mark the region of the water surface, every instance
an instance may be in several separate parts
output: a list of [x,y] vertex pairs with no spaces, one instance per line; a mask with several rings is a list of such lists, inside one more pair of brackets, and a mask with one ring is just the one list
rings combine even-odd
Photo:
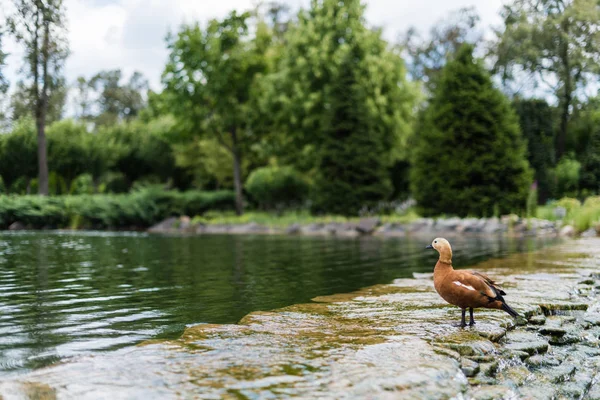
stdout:
[[[367,237],[358,239],[282,236],[252,236],[224,235],[185,237],[149,236],[144,234],[90,233],[6,233],[0,233],[0,375],[12,374],[51,364],[67,357],[132,346],[147,338],[178,338],[186,325],[201,323],[234,323],[251,311],[267,310],[307,301],[316,296],[347,292],[378,283],[387,283],[395,278],[410,277],[413,272],[431,272],[436,259],[434,252],[423,250],[428,240],[400,238],[396,239]],[[550,239],[469,238],[452,240],[455,266],[466,266],[493,257],[500,257],[519,251],[529,251],[554,242]]]

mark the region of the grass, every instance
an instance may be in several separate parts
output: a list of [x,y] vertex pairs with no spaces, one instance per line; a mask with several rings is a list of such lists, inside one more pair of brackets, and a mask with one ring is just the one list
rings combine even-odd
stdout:
[[[347,217],[336,215],[311,215],[309,211],[305,210],[298,211],[288,211],[281,213],[272,213],[261,211],[251,211],[245,212],[241,217],[232,212],[216,212],[210,211],[200,216],[196,216],[193,220],[194,223],[199,223],[221,225],[235,225],[252,223],[275,228],[281,228],[296,224],[306,225],[316,223],[321,223],[323,224],[334,223],[357,222],[362,218],[358,217]],[[408,223],[420,217],[414,209],[410,209],[402,214],[397,214],[378,216],[383,223]]]
[[566,215],[562,221],[562,225],[570,225],[574,227],[576,231],[580,233],[592,228],[600,226],[600,196],[587,197],[583,204],[576,199],[568,198],[564,198],[548,205],[538,207],[537,218],[555,221],[559,220],[555,214],[554,210],[558,207],[563,207],[566,211]]

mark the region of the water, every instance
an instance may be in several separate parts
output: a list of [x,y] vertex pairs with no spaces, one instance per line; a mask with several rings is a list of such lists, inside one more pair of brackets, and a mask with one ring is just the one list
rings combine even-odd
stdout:
[[[391,282],[394,278],[411,277],[413,272],[431,272],[436,259],[435,252],[423,250],[429,240],[365,238],[358,239],[276,236],[225,236],[171,237],[93,232],[89,233],[0,233],[0,375],[14,374],[48,365],[72,356],[112,350],[134,345],[149,338],[177,338],[186,326],[201,323],[234,323],[251,311],[266,310],[309,301],[315,296],[347,292],[373,284]],[[554,241],[537,239],[518,240],[473,238],[453,241],[455,266],[470,265],[485,259],[538,248]]]

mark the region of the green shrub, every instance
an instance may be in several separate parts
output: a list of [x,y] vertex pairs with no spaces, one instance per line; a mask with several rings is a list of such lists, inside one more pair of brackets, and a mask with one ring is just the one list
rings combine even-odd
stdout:
[[91,174],[83,174],[78,176],[72,181],[70,189],[70,194],[78,195],[79,194],[93,194],[95,192],[93,178]]
[[575,197],[578,193],[580,176],[581,164],[573,158],[569,157],[563,157],[557,165],[554,171],[558,196],[564,196]]
[[513,212],[521,214],[526,205],[528,191],[533,175],[526,158],[526,147],[520,131],[516,115],[505,96],[493,86],[492,80],[481,63],[474,58],[472,46],[465,45],[458,52],[455,59],[446,64],[429,105],[420,118],[415,139],[411,177],[412,192],[420,211],[427,216],[450,214],[462,217],[501,215]]
[[14,222],[19,221],[33,228],[51,227],[56,228],[69,227],[101,229],[146,228],[170,216],[186,214],[191,215],[201,214],[209,210],[234,210],[234,195],[231,191],[211,192],[185,192],[167,191],[153,187],[126,194],[104,195],[94,195],[88,194],[48,197],[34,195],[28,196],[0,196],[0,229],[5,229]]
[[254,170],[248,177],[245,187],[252,199],[257,202],[260,208],[265,209],[282,209],[301,205],[306,199],[309,189],[307,182],[293,167],[264,167]]
[[567,214],[571,213],[572,211],[581,207],[581,202],[578,200],[574,198],[564,197],[556,202],[555,206],[565,208],[567,212]]

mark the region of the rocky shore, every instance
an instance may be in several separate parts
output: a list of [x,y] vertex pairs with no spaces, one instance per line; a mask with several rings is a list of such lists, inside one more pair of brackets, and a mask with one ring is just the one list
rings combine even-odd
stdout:
[[[176,234],[279,234],[354,237],[368,235],[388,237],[423,236],[486,235],[535,236],[559,236],[571,237],[576,235],[575,229],[570,226],[561,227],[556,223],[551,221],[535,219],[523,219],[516,216],[508,216],[501,218],[468,218],[464,219],[456,218],[443,219],[421,218],[409,223],[386,223],[377,218],[364,218],[355,222],[331,223],[294,224],[284,227],[277,227],[262,225],[256,223],[238,224],[213,224],[193,223],[189,217],[184,216],[179,218],[173,217],[165,220],[149,229],[149,233]],[[584,237],[597,236],[596,230],[592,229],[583,233]]]
[[430,274],[415,274],[414,279],[398,279],[391,284],[374,286],[352,293],[315,298],[313,302],[267,312],[253,312],[234,325],[203,324],[189,327],[178,340],[152,340],[134,348],[75,360],[0,381],[0,395],[4,398],[64,398],[68,399],[183,398],[221,399],[259,398],[348,399],[600,399],[600,239],[584,238],[541,251],[486,262],[473,267],[499,280],[507,293],[506,300],[524,316],[516,321],[498,310],[476,310],[476,326],[464,329],[457,328],[460,311],[441,300],[434,290]]

